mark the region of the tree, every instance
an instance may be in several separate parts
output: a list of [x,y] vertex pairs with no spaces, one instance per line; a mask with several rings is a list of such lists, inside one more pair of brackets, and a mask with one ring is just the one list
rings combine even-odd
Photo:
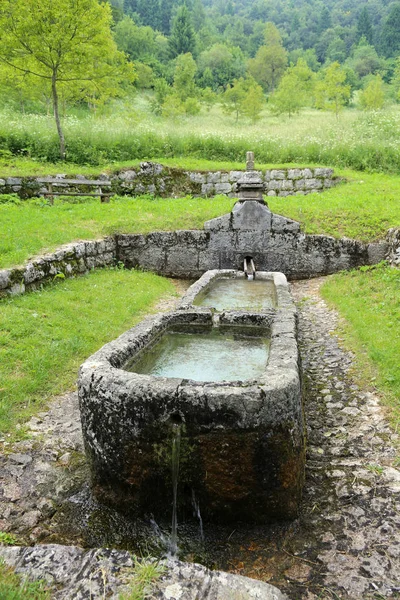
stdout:
[[239,48],[229,48],[224,44],[218,43],[213,45],[207,50],[201,53],[198,60],[199,69],[202,74],[202,79],[206,86],[212,87],[216,90],[220,87],[224,87],[228,84],[244,75],[245,69],[245,64],[243,54]]
[[370,17],[368,10],[365,5],[360,12],[358,16],[357,23],[357,41],[364,37],[368,43],[368,44],[372,45],[373,39],[373,32],[372,25]]
[[346,76],[346,72],[343,70],[338,62],[334,62],[325,69],[324,78],[318,82],[316,89],[316,95],[317,99],[316,103],[318,108],[325,108],[334,111],[337,119],[339,112],[350,97],[350,86],[345,84]]
[[32,77],[32,81],[46,82],[50,86],[55,120],[60,143],[60,159],[66,159],[65,142],[59,111],[59,97],[63,90],[71,88],[83,98],[99,97],[104,93],[113,93],[117,82],[132,76],[132,71],[127,67],[124,55],[118,52],[110,31],[111,19],[111,9],[109,4],[100,4],[96,0],[8,0],[2,0],[0,7],[0,34],[2,42],[0,48],[0,62],[8,67]]
[[159,0],[138,0],[137,6],[137,10],[141,17],[143,24],[151,27],[154,29],[158,29],[160,26],[160,5]]
[[353,57],[347,60],[346,64],[356,72],[359,77],[364,77],[370,74],[374,74],[383,67],[383,60],[378,55],[374,47],[368,44],[367,40],[364,37],[360,39],[359,45],[354,49]]
[[183,102],[188,98],[194,98],[197,94],[194,78],[197,70],[197,66],[191,54],[192,53],[180,54],[176,60],[176,64],[174,76],[174,82],[173,86],[174,92],[179,99]]
[[384,104],[384,94],[383,81],[380,75],[377,75],[371,79],[360,95],[360,103],[364,110],[378,110],[382,108]]
[[314,74],[308,66],[304,59],[299,59],[296,66],[291,66],[284,74],[277,89],[270,99],[271,110],[275,114],[287,113],[289,118],[294,114],[299,112],[301,108],[305,106],[311,95],[314,83]]
[[247,91],[243,77],[238,80],[235,80],[232,86],[228,86],[222,97],[222,106],[223,110],[226,114],[230,114],[234,113],[236,122],[238,122],[239,117],[243,111],[243,102]]
[[263,91],[261,86],[254,82],[250,86],[243,100],[243,106],[242,110],[243,114],[251,119],[253,123],[259,120],[262,111],[265,106],[265,99]]
[[254,59],[248,60],[248,71],[257,82],[262,86],[264,90],[273,92],[285,70],[287,63],[287,53],[282,44],[282,39],[280,33],[273,23],[267,23],[265,34],[266,44],[260,47]]
[[380,39],[381,50],[385,57],[394,57],[400,53],[400,4],[393,5],[385,22],[382,28]]
[[192,53],[193,55],[195,48],[195,36],[191,21],[189,11],[184,3],[182,6],[178,8],[176,15],[173,21],[171,33],[169,40],[169,49],[171,58],[175,58],[181,54]]

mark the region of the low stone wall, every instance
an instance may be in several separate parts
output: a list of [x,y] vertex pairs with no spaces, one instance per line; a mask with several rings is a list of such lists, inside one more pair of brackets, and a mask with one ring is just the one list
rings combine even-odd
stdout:
[[63,246],[54,252],[41,256],[24,266],[8,269],[0,270],[0,297],[6,295],[15,295],[23,293],[27,290],[33,290],[61,275],[67,277],[84,273],[94,268],[116,265],[117,259],[116,249],[117,245],[115,237],[108,237],[100,240],[78,242]]
[[388,230],[387,239],[389,245],[387,258],[390,263],[395,266],[400,266],[400,228],[392,228]]
[[273,213],[264,205],[251,202],[252,213],[243,214],[243,204],[238,203],[231,213],[208,222],[203,230],[186,230],[167,232],[154,232],[147,234],[128,234],[111,236],[103,239],[66,245],[51,254],[43,255],[23,266],[0,271],[0,296],[19,294],[38,287],[60,275],[67,277],[86,272],[94,268],[114,265],[121,262],[128,268],[139,268],[153,271],[161,275],[184,278],[198,278],[206,271],[214,269],[242,269],[244,257],[251,256],[254,260],[257,270],[282,272],[290,279],[300,279],[320,276],[365,265],[375,264],[387,258],[388,253],[398,258],[399,238],[398,230],[389,230],[389,244],[385,242],[367,244],[347,238],[339,239],[323,235],[307,235],[301,232],[299,223]]
[[[111,181],[111,188],[113,193],[121,195],[131,195],[150,194],[162,197],[179,197],[189,194],[199,196],[213,196],[221,193],[235,198],[237,189],[237,182],[243,175],[243,171],[193,172],[170,168],[157,163],[143,162],[140,167],[122,170],[117,173],[110,175],[103,174],[95,178],[100,180]],[[259,172],[264,184],[264,193],[270,196],[304,195],[313,192],[318,192],[336,185],[341,179],[334,176],[333,168],[298,168],[296,169],[276,169]],[[27,198],[46,193],[46,187],[34,177],[9,177],[0,180],[0,193],[18,193],[21,198]],[[81,191],[83,196],[88,190],[87,186],[71,185],[62,182],[67,177],[63,173],[56,176],[59,181],[53,185],[54,191]],[[81,175],[77,175],[75,179],[81,179],[83,184],[87,178]]]

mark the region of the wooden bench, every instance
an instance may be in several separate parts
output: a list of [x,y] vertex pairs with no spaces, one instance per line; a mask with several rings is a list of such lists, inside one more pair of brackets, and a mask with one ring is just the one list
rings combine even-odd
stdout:
[[[52,205],[54,202],[54,196],[95,196],[100,197],[101,202],[107,203],[110,201],[110,197],[114,195],[111,189],[111,181],[103,180],[71,179],[65,179],[53,177],[37,178],[38,183],[45,184],[48,191],[40,193],[45,197],[48,198]],[[67,186],[84,186],[95,187],[98,189],[94,192],[85,192],[79,191],[75,192],[65,191],[56,191],[54,188]],[[106,191],[103,191],[103,188],[110,188]]]

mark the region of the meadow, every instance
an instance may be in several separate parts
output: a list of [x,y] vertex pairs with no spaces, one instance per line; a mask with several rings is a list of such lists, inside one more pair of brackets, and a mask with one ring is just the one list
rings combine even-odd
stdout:
[[[199,115],[167,119],[150,112],[151,95],[143,93],[122,101],[115,101],[95,114],[80,109],[70,110],[63,119],[67,145],[67,163],[101,166],[122,161],[180,157],[205,159],[215,161],[234,161],[243,163],[246,150],[253,149],[259,163],[294,163],[317,164],[364,170],[400,173],[400,110],[395,106],[382,111],[366,112],[348,108],[341,112],[338,120],[331,112],[307,109],[292,118],[272,116],[266,109],[257,123],[244,119],[236,123],[233,117],[224,114],[219,103],[207,111],[204,107]],[[17,114],[4,108],[0,114],[0,155],[5,163],[15,157],[24,157],[36,161],[57,163],[59,148],[52,116],[36,114]]]

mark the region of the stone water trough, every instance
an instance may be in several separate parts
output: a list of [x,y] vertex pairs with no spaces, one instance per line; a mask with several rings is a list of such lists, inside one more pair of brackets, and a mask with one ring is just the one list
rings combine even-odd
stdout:
[[[244,281],[244,274],[233,271],[208,271],[192,286],[176,311],[150,317],[102,348],[81,366],[78,385],[84,441],[91,468],[93,492],[99,500],[133,516],[154,514],[156,518],[171,515],[172,491],[171,467],[173,439],[180,434],[180,459],[178,493],[178,508],[181,518],[193,512],[193,506],[200,507],[202,518],[208,520],[263,522],[296,517],[304,478],[305,445],[301,381],[296,331],[297,326],[296,313],[285,276],[280,273],[256,273],[256,281]],[[238,309],[235,284],[248,286],[251,299]],[[221,285],[229,288],[227,297],[221,289],[215,296],[222,300],[216,307],[212,289]]]

